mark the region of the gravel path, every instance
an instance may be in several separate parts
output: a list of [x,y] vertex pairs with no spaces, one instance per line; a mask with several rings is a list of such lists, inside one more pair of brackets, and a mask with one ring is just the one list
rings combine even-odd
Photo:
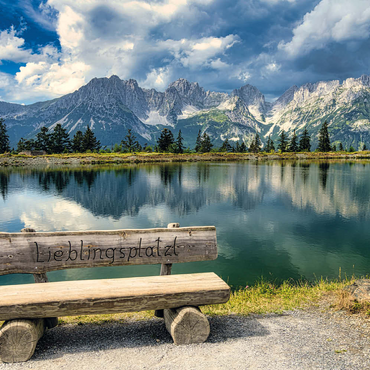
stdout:
[[279,315],[267,315],[243,317],[233,316],[210,318],[211,334],[207,342],[201,345],[175,346],[165,328],[162,320],[157,318],[140,321],[128,321],[124,323],[111,323],[102,325],[90,324],[80,326],[76,325],[64,325],[51,330],[40,340],[33,358],[29,362],[18,364],[0,364],[0,369],[79,369],[208,369],[336,369],[370,369],[370,325],[367,321],[341,313],[321,312],[318,308],[301,311],[294,311]]

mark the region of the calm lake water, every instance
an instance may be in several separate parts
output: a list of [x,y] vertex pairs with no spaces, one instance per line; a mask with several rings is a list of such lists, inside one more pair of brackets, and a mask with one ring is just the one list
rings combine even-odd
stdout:
[[[73,230],[104,230],[109,229],[166,227],[169,222],[179,222],[181,226],[215,225],[217,229],[219,256],[216,261],[190,263],[174,265],[173,273],[214,271],[235,287],[250,284],[262,277],[275,280],[304,278],[312,280],[318,277],[337,277],[340,269],[342,273],[361,275],[370,273],[370,163],[320,162],[271,162],[265,163],[242,162],[228,163],[165,164],[66,169],[0,169],[0,231],[17,232],[26,226],[40,231]],[[86,269],[74,269],[49,273],[50,281],[153,275],[159,274],[159,266],[129,266]],[[29,275],[0,276],[0,285],[31,282],[33,278]]]

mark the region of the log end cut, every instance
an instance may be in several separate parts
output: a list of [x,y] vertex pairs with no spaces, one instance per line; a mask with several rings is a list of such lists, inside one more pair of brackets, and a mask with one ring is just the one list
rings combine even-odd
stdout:
[[208,320],[198,307],[187,306],[174,309],[164,309],[164,317],[167,330],[171,335],[176,345],[192,344],[197,343],[202,343],[206,341],[210,332],[210,326]]
[[0,361],[9,363],[22,362],[29,360],[32,356],[35,350],[38,341],[42,336],[44,332],[44,319],[39,319],[37,320],[12,320],[4,323],[0,331]]

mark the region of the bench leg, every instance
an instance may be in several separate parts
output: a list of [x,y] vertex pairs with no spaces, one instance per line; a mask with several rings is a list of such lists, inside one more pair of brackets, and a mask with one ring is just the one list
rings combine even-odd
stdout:
[[30,359],[34,352],[38,341],[44,333],[45,329],[45,324],[44,319],[23,320],[19,319],[20,320],[14,320],[6,321],[1,328],[0,333],[0,360],[3,362],[13,363],[26,361]]
[[57,326],[58,324],[58,319],[57,317],[53,317],[51,318],[45,318],[44,321],[45,319],[45,324],[46,328],[51,329]]
[[186,306],[174,309],[164,309],[164,317],[166,328],[171,335],[176,345],[196,343],[204,343],[208,337],[210,332],[210,328],[208,320],[204,314],[203,315],[198,307]]

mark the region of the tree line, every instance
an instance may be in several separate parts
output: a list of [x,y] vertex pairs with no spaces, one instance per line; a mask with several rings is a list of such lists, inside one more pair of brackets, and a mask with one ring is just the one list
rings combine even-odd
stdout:
[[[201,153],[216,152],[257,153],[263,151],[268,153],[277,151],[282,152],[311,152],[311,138],[306,127],[299,138],[295,130],[290,140],[286,132],[282,130],[278,138],[277,148],[269,135],[265,146],[263,147],[262,142],[257,132],[248,148],[244,141],[232,143],[226,138],[220,148],[214,148],[209,135],[204,131],[203,135],[199,129],[193,152],[190,148],[185,148],[184,140],[180,129],[176,139],[170,129],[164,128],[161,132],[159,137],[153,147],[147,144],[142,146],[130,128],[120,144],[116,144],[110,149],[106,147],[103,150],[101,144],[89,126],[87,126],[85,132],[77,131],[71,140],[66,129],[61,126],[61,124],[56,124],[52,131],[45,127],[41,127],[40,131],[36,134],[35,139],[30,139],[26,140],[22,138],[18,141],[16,152],[31,151],[35,150],[44,151],[48,154],[96,152],[139,152],[143,151],[150,152],[166,152],[182,154],[194,152]],[[337,145],[331,145],[328,130],[328,123],[325,121],[319,131],[318,146],[317,151],[321,152],[338,151],[345,151],[341,142]],[[0,153],[11,152],[10,144],[4,119],[0,118]],[[356,150],[351,146],[348,151],[353,152]],[[366,145],[364,145],[362,150],[367,150]]]

